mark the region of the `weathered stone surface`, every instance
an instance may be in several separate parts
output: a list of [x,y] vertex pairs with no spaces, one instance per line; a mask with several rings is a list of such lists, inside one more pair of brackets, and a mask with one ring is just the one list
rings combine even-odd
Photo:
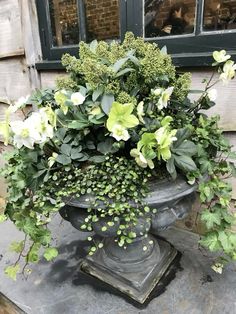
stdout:
[[212,261],[211,256],[204,252],[204,256],[198,249],[198,237],[194,234],[174,228],[165,231],[160,234],[165,237],[179,250],[183,253],[181,261],[182,271],[178,272],[175,279],[168,286],[165,292],[150,302],[146,309],[138,309],[119,296],[113,294],[97,285],[93,285],[78,272],[78,266],[80,261],[86,254],[89,243],[85,240],[89,234],[80,232],[70,226],[71,224],[58,218],[50,226],[56,239],[55,243],[59,248],[60,254],[54,262],[48,263],[42,260],[38,265],[33,265],[33,271],[27,281],[20,276],[15,283],[4,275],[3,270],[14,258],[14,254],[6,251],[11,241],[23,239],[23,235],[16,231],[12,223],[6,222],[0,225],[0,290],[28,314],[130,314],[154,314],[158,313],[165,314],[234,314],[236,310],[236,284],[236,265],[227,266],[222,275],[214,273],[210,267]]

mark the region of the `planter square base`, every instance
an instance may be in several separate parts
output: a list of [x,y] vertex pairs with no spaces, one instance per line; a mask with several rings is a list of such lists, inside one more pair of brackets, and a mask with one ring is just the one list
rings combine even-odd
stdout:
[[152,291],[158,284],[163,276],[165,274],[178,253],[176,249],[167,242],[162,240],[156,240],[155,238],[156,245],[154,245],[153,253],[147,258],[141,261],[135,262],[125,263],[120,260],[115,260],[110,258],[103,249],[98,250],[93,256],[87,256],[81,265],[81,270],[86,273],[110,285],[114,288],[117,289],[129,297],[142,304],[145,302]]

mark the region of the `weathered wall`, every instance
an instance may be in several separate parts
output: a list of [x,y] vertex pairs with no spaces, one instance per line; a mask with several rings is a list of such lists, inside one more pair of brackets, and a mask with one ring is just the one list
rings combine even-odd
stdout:
[[[0,95],[0,99],[9,99],[13,101],[17,99],[21,96],[25,96],[31,92],[36,87],[55,87],[55,80],[58,75],[66,75],[61,71],[47,71],[37,72],[34,68],[35,62],[41,60],[41,54],[37,20],[37,15],[34,1],[22,0],[0,0]],[[226,134],[236,149],[236,97],[235,93],[236,87],[236,79],[225,86],[217,85],[218,93],[218,97],[217,106],[211,109],[211,114],[219,114],[221,118],[221,126],[227,132]],[[112,7],[117,8],[117,0],[113,0],[93,1],[87,0],[87,13],[91,30],[98,31],[97,25],[89,12],[103,8],[103,13],[98,16],[106,20],[108,11],[110,12]],[[210,69],[207,70],[203,69],[198,70],[194,69],[191,71],[193,76],[192,85],[192,89],[201,89],[203,86],[202,79],[208,77],[211,73]],[[107,19],[117,26],[113,29],[117,29],[118,13],[111,18]],[[2,120],[5,106],[0,104],[0,120]],[[234,190],[234,196],[236,199],[236,180],[233,180]],[[99,30],[98,37],[103,35]],[[109,27],[103,29],[107,32]],[[0,197],[2,192],[2,188],[0,188]],[[108,2],[113,4],[109,7]],[[98,25],[103,25],[103,21]],[[107,12],[105,8],[109,8]]]

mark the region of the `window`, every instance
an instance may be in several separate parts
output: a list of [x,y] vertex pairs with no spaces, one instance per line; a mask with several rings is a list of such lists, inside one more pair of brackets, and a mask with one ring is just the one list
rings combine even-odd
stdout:
[[60,60],[63,53],[78,54],[78,43],[82,40],[89,42],[94,39],[101,40],[117,40],[122,39],[126,31],[131,31],[137,36],[143,37],[148,41],[157,42],[160,47],[166,45],[168,50],[172,55],[176,65],[195,66],[209,65],[212,61],[211,55],[214,50],[226,49],[232,56],[236,56],[236,0],[114,0],[36,0],[37,5],[43,54],[44,60]]
[[211,55],[214,50],[225,49],[229,51],[233,55],[235,55],[236,49],[236,0],[173,0],[138,0],[143,2],[143,21],[140,27],[140,34],[150,41],[155,41],[161,46],[166,45],[168,50],[173,55],[176,65],[208,65],[211,61]]
[[90,42],[94,39],[101,40],[111,40],[120,38],[119,0],[36,0],[39,22],[40,35],[44,60],[59,60],[64,52],[68,52],[75,55],[78,51],[78,45],[81,40]]

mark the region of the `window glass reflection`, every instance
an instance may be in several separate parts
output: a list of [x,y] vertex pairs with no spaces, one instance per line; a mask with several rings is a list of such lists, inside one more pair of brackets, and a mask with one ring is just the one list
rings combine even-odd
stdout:
[[100,40],[118,39],[120,37],[119,14],[119,0],[85,0],[86,17],[87,35],[87,42],[95,39]]
[[77,0],[49,0],[49,10],[51,22],[52,38],[53,46],[59,46],[74,45],[79,43],[79,26],[78,19]]
[[225,30],[236,29],[236,0],[220,0],[222,1],[216,0],[205,0],[204,7],[204,11],[203,30],[206,31]]
[[194,29],[195,13],[195,0],[177,1],[179,0],[144,0],[145,8],[145,37],[148,38],[152,37],[180,35],[188,34],[193,33]]

